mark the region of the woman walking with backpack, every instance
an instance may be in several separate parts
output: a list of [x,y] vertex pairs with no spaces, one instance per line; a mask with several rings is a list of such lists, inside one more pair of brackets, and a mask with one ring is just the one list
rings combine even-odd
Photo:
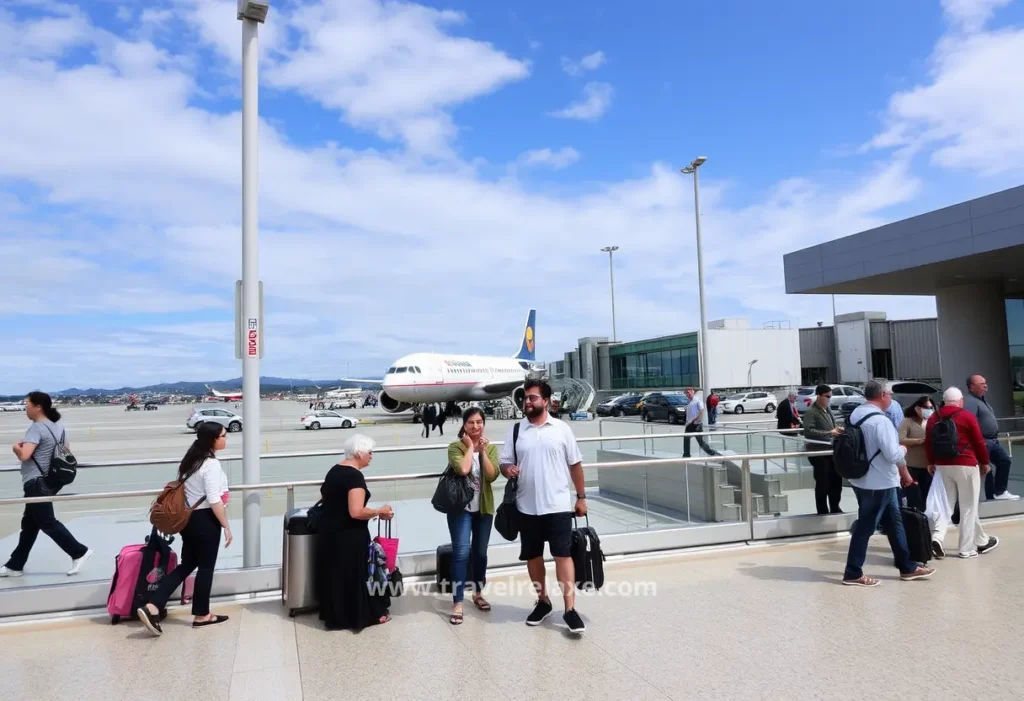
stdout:
[[[25,497],[40,497],[54,495],[57,491],[47,484],[46,476],[58,444],[68,447],[65,430],[60,423],[61,415],[53,406],[50,395],[42,392],[32,392],[26,397],[25,408],[27,417],[33,422],[26,433],[24,439],[13,445],[13,452],[21,463],[21,474]],[[21,577],[28,557],[40,531],[49,536],[73,560],[68,576],[77,574],[92,555],[93,551],[77,541],[62,523],[56,518],[52,502],[25,504],[18,545],[5,565],[0,568],[0,577]]]
[[184,482],[185,506],[192,509],[187,524],[181,532],[182,544],[182,555],[180,564],[161,580],[159,587],[146,604],[137,610],[138,619],[155,635],[162,635],[159,616],[173,592],[197,569],[192,604],[193,628],[199,628],[228,621],[228,616],[211,614],[209,609],[213,575],[223,530],[225,547],[232,544],[232,535],[225,508],[228,494],[228,479],[215,455],[226,447],[226,429],[220,424],[206,422],[199,427],[196,438],[179,465],[178,480]]

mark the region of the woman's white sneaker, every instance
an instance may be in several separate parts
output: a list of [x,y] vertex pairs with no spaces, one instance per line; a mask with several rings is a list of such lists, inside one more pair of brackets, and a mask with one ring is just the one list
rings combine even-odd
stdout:
[[86,553],[81,557],[72,561],[72,567],[67,573],[68,576],[72,576],[79,573],[82,568],[91,557],[93,554],[93,549],[88,549]]
[[21,570],[16,570],[10,569],[6,566],[0,566],[0,577],[15,578],[23,576],[24,572]]

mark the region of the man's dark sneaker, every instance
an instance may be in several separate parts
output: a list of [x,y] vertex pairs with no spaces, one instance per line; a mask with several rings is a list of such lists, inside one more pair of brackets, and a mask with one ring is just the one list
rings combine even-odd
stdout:
[[938,541],[933,540],[931,545],[933,556],[937,559],[944,559],[945,555],[944,549],[942,543]]
[[525,623],[529,626],[536,626],[541,624],[552,613],[553,609],[550,601],[537,600],[538,601],[534,609],[528,617]]
[[586,629],[584,622],[575,609],[570,609],[564,613],[563,618],[564,621],[568,627],[570,632],[578,634],[583,633]]
[[1000,541],[998,537],[990,536],[986,545],[976,547],[979,554],[984,554],[994,549],[999,545]]

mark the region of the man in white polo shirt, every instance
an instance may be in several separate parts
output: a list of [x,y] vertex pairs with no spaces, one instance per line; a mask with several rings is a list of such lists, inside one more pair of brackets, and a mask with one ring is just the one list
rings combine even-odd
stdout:
[[[571,554],[572,514],[582,516],[587,513],[582,457],[573,433],[565,423],[549,416],[548,409],[552,392],[547,382],[529,379],[524,385],[525,395],[524,411],[526,418],[519,423],[518,440],[514,438],[515,426],[509,433],[499,458],[501,472],[509,479],[517,479],[516,502],[521,545],[520,560],[526,562],[531,579],[538,594],[537,604],[526,620],[528,626],[538,626],[554,611],[546,590],[546,569],[543,558],[545,541],[555,561],[556,575],[562,589],[565,608],[563,619],[572,633],[582,633],[586,627],[575,608],[575,573]],[[575,488],[575,498],[569,487],[570,477]]]

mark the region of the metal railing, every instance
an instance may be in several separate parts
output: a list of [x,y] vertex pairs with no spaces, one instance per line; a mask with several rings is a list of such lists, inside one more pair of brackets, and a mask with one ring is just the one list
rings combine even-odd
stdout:
[[[608,461],[594,464],[603,469],[612,468],[659,467],[678,465],[736,462],[741,464],[742,516],[749,526],[752,539],[754,519],[750,471],[750,460],[829,456],[832,450],[761,453],[671,458],[654,458],[642,460]],[[39,503],[61,503],[65,502],[146,497],[156,497],[163,489],[149,489],[114,492],[101,492],[80,494],[11,498],[0,499],[0,507]],[[319,487],[324,480],[294,480],[279,482],[228,486],[228,492],[253,492],[284,488],[287,492],[287,510],[294,508],[294,489],[301,487]],[[379,483],[436,479],[440,478],[441,472],[372,476],[365,477],[366,482]]]
[[[618,441],[659,439],[676,437],[686,438],[762,434],[799,434],[803,429],[768,429],[736,430],[721,429],[708,431],[687,433],[679,432],[671,432],[657,435],[648,433],[619,436],[607,436],[603,435],[577,438],[577,443],[596,443],[614,440]],[[107,461],[80,462],[77,468],[86,469],[133,466],[176,465],[182,461],[180,457],[149,458]],[[297,458],[338,456],[339,449],[278,453],[268,453],[259,455],[261,460],[288,459]],[[440,444],[405,446],[383,446],[374,448],[375,454],[406,453],[440,450],[446,450],[449,444]],[[239,454],[217,456],[220,461],[241,460],[243,456]],[[0,473],[20,471],[20,466],[1,466]],[[494,441],[491,445],[502,446],[505,441]]]

